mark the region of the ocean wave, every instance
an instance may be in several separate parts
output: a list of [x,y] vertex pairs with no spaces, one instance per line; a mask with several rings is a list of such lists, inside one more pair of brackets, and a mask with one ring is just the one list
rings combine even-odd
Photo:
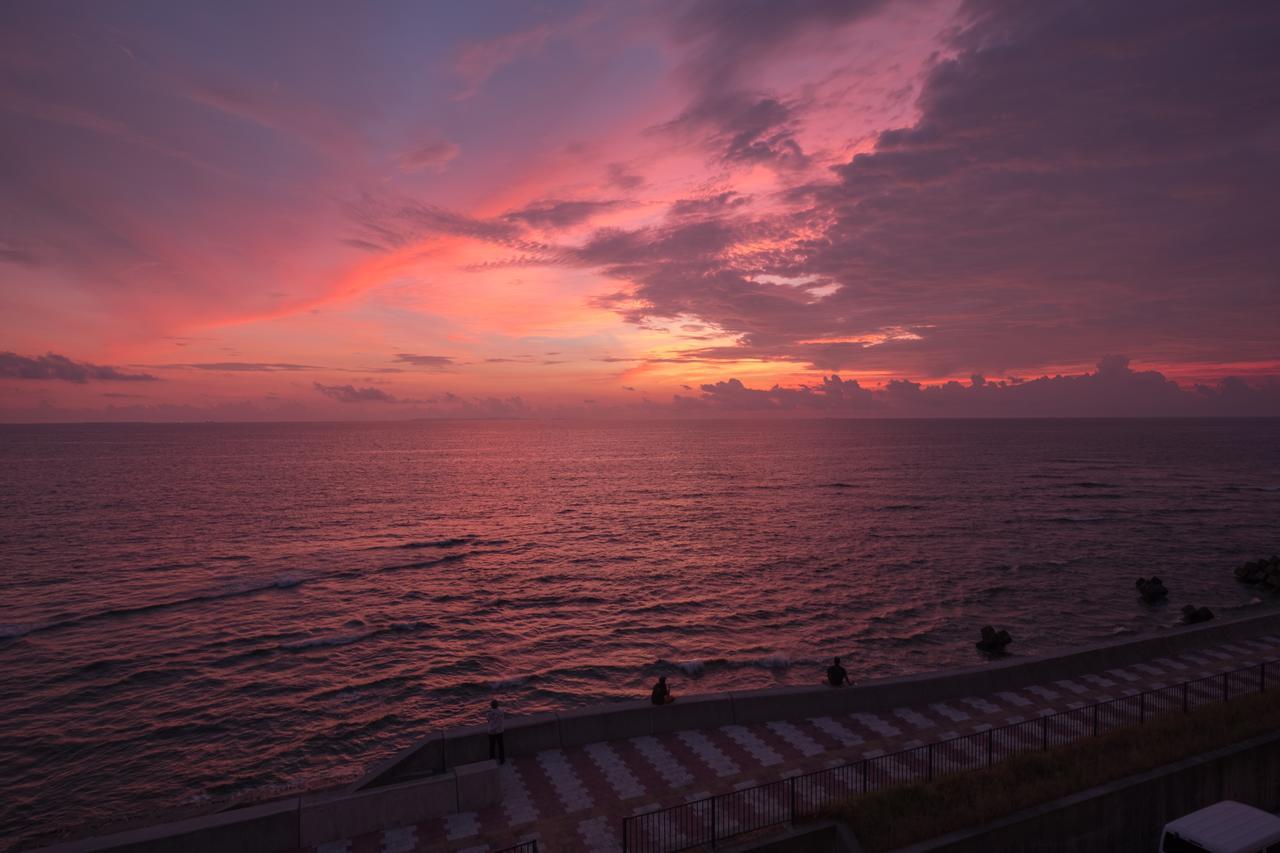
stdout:
[[1034,562],[1017,564],[1014,571],[1033,571],[1046,569],[1051,570],[1055,570],[1060,569],[1068,565],[1070,561],[1058,560],[1045,560]]
[[[436,559],[417,561],[409,563],[387,565],[373,569],[372,573],[390,572],[428,568],[438,565],[464,560],[470,553],[447,554]],[[350,576],[365,574],[364,570],[354,570],[343,574]]]
[[671,665],[691,676],[698,676],[704,672],[706,665],[706,661],[698,659],[678,661],[672,661]]
[[179,569],[198,568],[201,564],[197,562],[172,562],[140,567],[140,571],[152,572],[167,571]]
[[852,484],[844,482],[835,482],[822,484],[818,488],[845,489],[859,488],[856,484]]
[[1104,516],[1078,515],[1066,515],[1062,516],[1054,516],[1043,519],[1052,523],[1066,523],[1077,524],[1103,522],[1108,519]]
[[912,605],[891,610],[887,612],[870,615],[867,619],[869,624],[876,624],[895,623],[904,618],[921,615],[922,610],[921,606],[916,605]]
[[647,669],[660,674],[666,671],[677,670],[688,676],[696,678],[713,671],[748,669],[783,670],[788,669],[800,663],[785,653],[777,652],[739,659],[721,658],[671,660],[660,658]]
[[308,702],[347,696],[355,694],[381,691],[402,686],[411,680],[411,676],[400,674],[394,674],[379,677],[365,681],[344,684],[322,689],[310,694],[304,698]]
[[40,623],[0,626],[0,640],[13,639],[29,635],[68,628],[84,624],[164,610],[180,608],[189,605],[238,597],[278,589],[282,590],[297,587],[306,581],[290,574],[266,582],[251,582],[232,585],[222,589],[173,600],[122,607]]
[[477,538],[475,535],[467,535],[467,536],[425,541],[418,541],[403,543],[392,547],[399,549],[447,548],[476,543]]
[[337,635],[325,637],[317,637],[290,643],[282,644],[279,648],[286,651],[304,651],[309,649],[347,645],[358,642],[371,636],[375,632],[361,632],[345,635]]
[[308,638],[290,643],[280,644],[279,649],[283,651],[305,651],[311,649],[350,645],[389,634],[398,634],[415,633],[429,627],[429,623],[418,621],[396,623],[371,630]]

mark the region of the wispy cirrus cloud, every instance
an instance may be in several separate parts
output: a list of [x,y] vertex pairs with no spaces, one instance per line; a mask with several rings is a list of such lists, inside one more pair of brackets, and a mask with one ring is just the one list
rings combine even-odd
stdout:
[[427,169],[441,171],[461,153],[461,147],[456,143],[441,139],[429,141],[411,148],[400,155],[399,162],[402,169],[409,172]]
[[159,369],[189,369],[207,371],[230,372],[281,372],[312,371],[332,369],[313,365],[284,363],[229,361],[222,362],[178,363],[147,365]]
[[407,364],[417,367],[444,369],[455,366],[456,362],[452,357],[439,355],[427,355],[407,353],[397,353],[394,358],[395,362]]
[[347,217],[357,228],[356,236],[345,241],[349,244],[375,251],[391,251],[408,246],[427,237],[439,235],[462,237],[517,248],[540,249],[542,245],[521,240],[526,230],[521,224],[501,219],[475,217],[439,206],[408,199],[389,199],[366,194],[359,200],[346,206]]
[[560,229],[579,224],[599,214],[618,207],[621,202],[614,200],[540,200],[517,210],[507,213],[503,218],[509,221],[517,221],[539,229]]
[[453,64],[453,70],[463,83],[462,87],[454,96],[454,100],[465,100],[477,94],[485,82],[498,71],[520,59],[538,52],[553,34],[553,28],[547,24],[538,24],[528,28],[485,39],[468,42],[459,48]]

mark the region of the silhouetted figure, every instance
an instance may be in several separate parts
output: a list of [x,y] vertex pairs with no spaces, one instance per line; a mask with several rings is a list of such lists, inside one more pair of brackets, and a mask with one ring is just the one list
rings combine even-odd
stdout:
[[992,626],[988,625],[981,628],[981,639],[975,643],[980,650],[991,652],[1003,652],[1012,639],[1009,633],[1005,630],[996,631]]
[[665,676],[661,676],[652,688],[651,695],[652,704],[659,706],[672,703],[674,701],[674,697],[668,688]]
[[848,677],[846,670],[841,665],[840,658],[835,656],[833,665],[827,667],[827,681],[830,686],[836,687],[853,684]]
[[493,699],[487,712],[489,755],[490,759],[497,758],[500,764],[505,764],[505,746],[504,742],[505,716],[496,699]]

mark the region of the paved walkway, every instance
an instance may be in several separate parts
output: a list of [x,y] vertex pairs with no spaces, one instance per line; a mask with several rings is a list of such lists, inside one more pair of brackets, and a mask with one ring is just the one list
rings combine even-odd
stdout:
[[494,806],[320,846],[316,853],[413,853],[417,851],[491,851],[536,837],[541,851],[619,851],[623,817],[820,768],[835,766],[977,731],[1013,723],[1280,658],[1280,637],[1265,636],[1061,681],[918,707],[902,707],[891,711],[741,725],[641,737],[542,752],[510,759],[500,770],[502,799]]

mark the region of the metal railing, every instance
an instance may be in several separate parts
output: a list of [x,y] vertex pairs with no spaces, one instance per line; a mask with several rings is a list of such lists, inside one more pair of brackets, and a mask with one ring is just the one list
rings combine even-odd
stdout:
[[1274,660],[1247,667],[891,753],[623,818],[622,845],[624,853],[665,853],[715,845],[731,838],[816,815],[825,806],[852,796],[945,775],[986,768],[1017,754],[1044,750],[1173,713],[1186,713],[1204,706],[1228,702],[1234,697],[1266,691],[1280,684],[1280,668]]
[[519,843],[513,846],[494,851],[494,853],[538,853],[538,842],[535,838],[527,841]]

